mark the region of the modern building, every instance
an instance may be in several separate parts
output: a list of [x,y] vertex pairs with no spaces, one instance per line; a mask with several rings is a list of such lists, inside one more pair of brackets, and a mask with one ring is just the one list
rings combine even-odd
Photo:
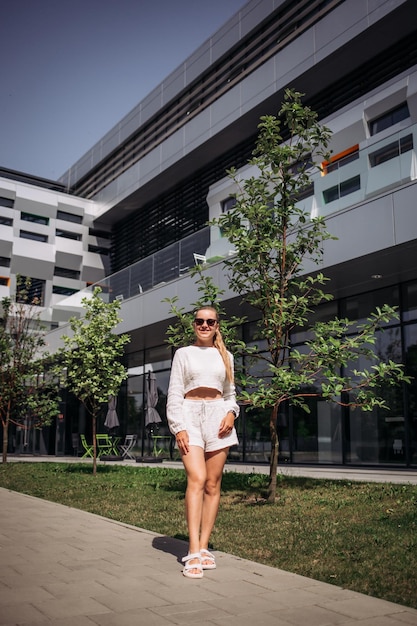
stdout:
[[[169,439],[164,420],[171,356],[165,340],[168,323],[172,321],[166,298],[177,296],[179,305],[187,308],[199,297],[189,269],[203,257],[207,270],[224,290],[224,305],[229,313],[241,313],[240,300],[228,288],[222,261],[232,250],[217,228],[207,227],[207,220],[227,210],[234,187],[226,172],[232,165],[246,175],[260,116],[278,112],[285,88],[292,87],[305,94],[304,100],[332,130],[331,148],[333,156],[320,175],[315,176],[311,193],[301,201],[310,214],[326,216],[328,230],[339,239],[325,243],[323,266],[335,300],[316,311],[320,319],[339,314],[360,321],[382,303],[399,306],[400,318],[378,335],[376,350],[384,357],[404,362],[410,375],[417,376],[417,24],[413,0],[250,0],[245,6],[112,129],[57,182],[43,181],[2,169],[0,181],[0,281],[7,292],[17,273],[31,277],[43,294],[44,317],[52,326],[47,338],[52,350],[59,344],[67,315],[80,311],[81,288],[100,282],[104,297],[120,299],[122,323],[118,330],[132,335],[125,355],[130,377],[118,400],[121,433],[138,433],[143,452],[149,444],[146,429],[146,380],[151,370],[156,376],[162,425],[152,443],[154,454],[168,448]],[[314,401],[310,416],[290,409],[280,422],[281,460],[287,463],[417,466],[417,388],[415,382],[389,397],[391,410],[364,414]],[[238,425],[241,445],[230,453],[236,461],[269,461],[268,427],[261,415],[242,412]],[[56,452],[71,452],[72,433],[88,433],[88,421],[73,407],[67,407]],[[251,319],[242,331],[250,341]],[[292,338],[301,344],[305,338],[301,334]]]

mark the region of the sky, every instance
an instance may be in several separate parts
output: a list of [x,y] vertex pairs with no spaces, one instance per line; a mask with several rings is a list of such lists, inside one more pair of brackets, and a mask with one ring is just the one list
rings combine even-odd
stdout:
[[0,25],[0,166],[40,177],[56,180],[144,98],[155,87],[241,8],[248,0],[3,0]]

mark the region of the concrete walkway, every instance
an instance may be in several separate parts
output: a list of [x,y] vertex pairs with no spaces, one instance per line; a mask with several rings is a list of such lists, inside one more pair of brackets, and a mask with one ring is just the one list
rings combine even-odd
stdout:
[[206,571],[202,580],[189,580],[182,576],[180,560],[188,548],[184,542],[78,510],[0,488],[0,625],[5,626],[159,626],[197,624],[201,626],[341,626],[392,626],[417,625],[417,610],[370,597],[216,551],[218,570]]

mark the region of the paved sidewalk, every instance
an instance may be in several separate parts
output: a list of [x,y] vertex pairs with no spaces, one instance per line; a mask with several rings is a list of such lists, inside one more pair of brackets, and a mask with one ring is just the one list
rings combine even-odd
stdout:
[[199,626],[345,626],[394,626],[417,625],[417,611],[263,565],[243,560],[228,554],[217,552],[218,570],[206,571],[202,580],[189,580],[182,576],[180,560],[187,547],[183,542],[75,509],[0,488],[0,625],[5,626],[159,626],[195,624]]

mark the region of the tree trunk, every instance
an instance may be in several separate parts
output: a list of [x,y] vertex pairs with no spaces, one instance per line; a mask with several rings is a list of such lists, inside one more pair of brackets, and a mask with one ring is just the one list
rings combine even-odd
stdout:
[[270,468],[267,502],[274,503],[276,498],[277,472],[279,448],[279,442],[277,430],[277,421],[278,405],[275,405],[272,410],[270,420],[271,449]]
[[93,449],[93,475],[95,476],[97,472],[97,453],[96,432],[96,417],[94,414],[92,417],[92,427]]
[[2,462],[3,464],[7,463],[7,458],[8,436],[8,427],[9,423],[8,416],[5,421],[3,423],[3,435],[2,456]]

